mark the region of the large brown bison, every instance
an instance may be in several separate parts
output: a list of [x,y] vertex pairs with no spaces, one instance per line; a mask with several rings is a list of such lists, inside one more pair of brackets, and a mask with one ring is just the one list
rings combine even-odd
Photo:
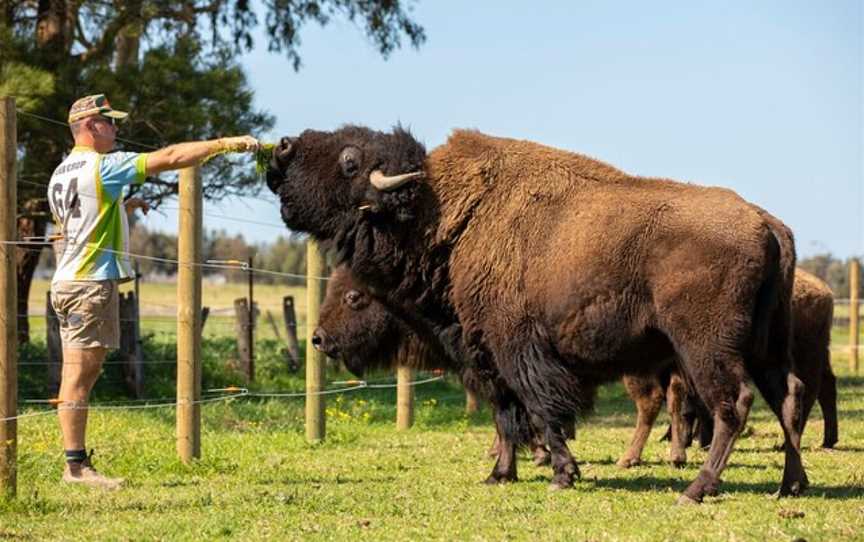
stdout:
[[386,134],[351,125],[334,132],[309,131],[280,141],[267,174],[268,186],[280,197],[282,218],[288,227],[335,243],[341,258],[387,307],[443,355],[481,367],[492,367],[533,419],[541,423],[552,455],[553,487],[570,487],[578,470],[564,438],[575,413],[591,405],[597,385],[626,373],[659,373],[663,360],[679,359],[683,374],[713,415],[715,427],[710,453],[698,475],[678,501],[699,503],[704,495],[715,493],[735,441],[745,422],[754,396],[747,382],[749,376],[774,410],[784,429],[786,458],[780,494],[798,494],[808,483],[800,457],[801,381],[792,373],[790,301],[795,261],[792,233],[778,220],[727,190],[635,177],[588,157],[523,141],[491,137],[474,131],[458,131],[427,156],[424,147],[402,128]]

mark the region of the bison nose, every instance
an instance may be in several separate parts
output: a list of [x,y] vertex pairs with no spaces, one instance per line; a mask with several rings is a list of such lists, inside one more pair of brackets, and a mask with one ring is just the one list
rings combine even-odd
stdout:
[[327,336],[326,332],[322,328],[318,327],[313,333],[312,338],[312,344],[315,349],[327,355],[332,355],[332,345],[328,345]]
[[295,139],[288,137],[282,137],[280,140],[278,145],[274,148],[273,157],[280,168],[283,168],[287,163],[291,157],[293,151]]
[[294,139],[284,136],[274,148],[266,173],[266,182],[270,190],[278,195],[280,187],[285,180],[284,171],[292,155]]

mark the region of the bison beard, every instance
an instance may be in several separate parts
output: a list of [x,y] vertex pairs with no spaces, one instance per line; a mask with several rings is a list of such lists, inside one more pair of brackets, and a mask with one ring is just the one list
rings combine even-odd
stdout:
[[[284,139],[276,149],[267,184],[279,195],[286,225],[324,240],[336,240],[353,273],[421,338],[452,358],[488,361],[532,417],[542,423],[552,455],[554,487],[570,486],[576,473],[575,461],[564,443],[565,428],[575,412],[588,406],[595,383],[619,377],[623,372],[657,372],[654,362],[678,354],[686,380],[711,411],[715,425],[711,451],[697,479],[683,492],[680,502],[696,502],[716,491],[734,442],[745,423],[753,397],[746,380],[750,376],[776,414],[784,431],[786,459],[780,494],[797,494],[808,484],[800,456],[802,382],[792,373],[790,300],[795,259],[791,233],[781,222],[726,190],[630,176],[590,158],[530,143],[459,131],[429,155],[402,129],[386,134],[352,126],[332,133],[306,131],[297,139]],[[374,189],[368,180],[375,172],[396,175],[423,170],[426,179],[387,192]]]

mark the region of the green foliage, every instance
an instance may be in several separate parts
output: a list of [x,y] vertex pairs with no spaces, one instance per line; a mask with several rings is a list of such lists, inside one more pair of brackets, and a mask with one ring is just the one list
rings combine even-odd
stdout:
[[50,73],[44,70],[18,62],[8,62],[0,65],[0,96],[14,96],[16,100],[16,107],[25,111],[31,111],[39,108],[43,99],[54,93],[54,79]]
[[[177,142],[268,131],[273,125],[273,116],[253,108],[253,92],[238,61],[238,53],[255,47],[251,35],[263,12],[270,50],[283,52],[296,69],[300,64],[298,30],[310,21],[325,26],[334,15],[363,23],[364,31],[384,56],[400,45],[403,33],[417,47],[425,40],[423,29],[411,20],[400,2],[385,1],[323,0],[255,5],[245,0],[206,2],[127,1],[108,3],[87,0],[80,2],[3,2],[0,11],[0,92],[17,94],[22,109],[50,119],[65,120],[69,104],[82,95],[99,92],[107,94],[116,107],[129,109],[132,115],[119,134],[128,150],[142,151]],[[45,197],[43,186],[72,141],[66,128],[33,117],[21,116],[19,138],[23,153],[21,163],[22,177],[38,184],[24,186],[19,191],[19,201]],[[203,166],[204,198],[217,200],[231,194],[256,194],[262,185],[246,160],[219,158]],[[177,181],[163,181],[145,185],[140,194],[154,206],[177,192]]]

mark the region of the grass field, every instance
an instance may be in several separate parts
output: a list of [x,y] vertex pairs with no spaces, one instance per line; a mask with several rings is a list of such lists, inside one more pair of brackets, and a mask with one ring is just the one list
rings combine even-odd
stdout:
[[[839,378],[840,443],[834,452],[818,449],[822,434],[821,412],[816,408],[804,436],[804,456],[812,486],[804,498],[778,500],[772,496],[780,483],[783,455],[773,447],[781,441],[780,427],[758,398],[745,433],[732,455],[719,496],[697,507],[675,507],[675,498],[695,476],[705,452],[690,449],[690,464],[679,470],[665,464],[666,444],[657,441],[665,428],[659,422],[644,452],[645,465],[624,471],[614,465],[631,437],[635,409],[618,383],[602,389],[596,412],[581,423],[571,447],[584,475],[571,491],[548,492],[551,469],[536,467],[522,454],[518,483],[494,487],[481,484],[493,463],[484,455],[494,436],[488,411],[465,416],[463,391],[449,380],[417,387],[416,425],[407,432],[395,431],[395,390],[366,390],[327,397],[327,439],[315,445],[304,442],[302,399],[241,400],[203,405],[203,458],[189,466],[179,462],[174,448],[174,409],[91,411],[89,444],[96,449],[96,465],[109,474],[128,478],[126,487],[111,494],[58,484],[63,462],[59,434],[54,415],[19,420],[19,499],[0,504],[0,540],[347,540],[811,540],[864,540],[864,377],[850,375],[844,353],[837,352],[833,362]],[[279,343],[264,338],[258,352],[260,389],[303,390],[302,375],[286,374],[277,355]],[[230,369],[233,340],[214,336],[205,342],[204,389],[237,382],[238,375]],[[148,398],[172,395],[173,365],[148,367]],[[156,333],[146,341],[146,359],[171,358],[175,353],[170,337]],[[97,386],[94,403],[118,399],[117,371],[112,365]],[[40,367],[23,366],[21,396],[40,396]],[[44,354],[37,338],[21,359],[35,359]],[[836,329],[834,344],[846,345],[845,332]],[[226,287],[219,294],[229,305],[234,294]],[[36,412],[40,408],[23,404],[23,412]],[[330,373],[329,382],[348,376]],[[269,293],[279,303],[282,291]]]

